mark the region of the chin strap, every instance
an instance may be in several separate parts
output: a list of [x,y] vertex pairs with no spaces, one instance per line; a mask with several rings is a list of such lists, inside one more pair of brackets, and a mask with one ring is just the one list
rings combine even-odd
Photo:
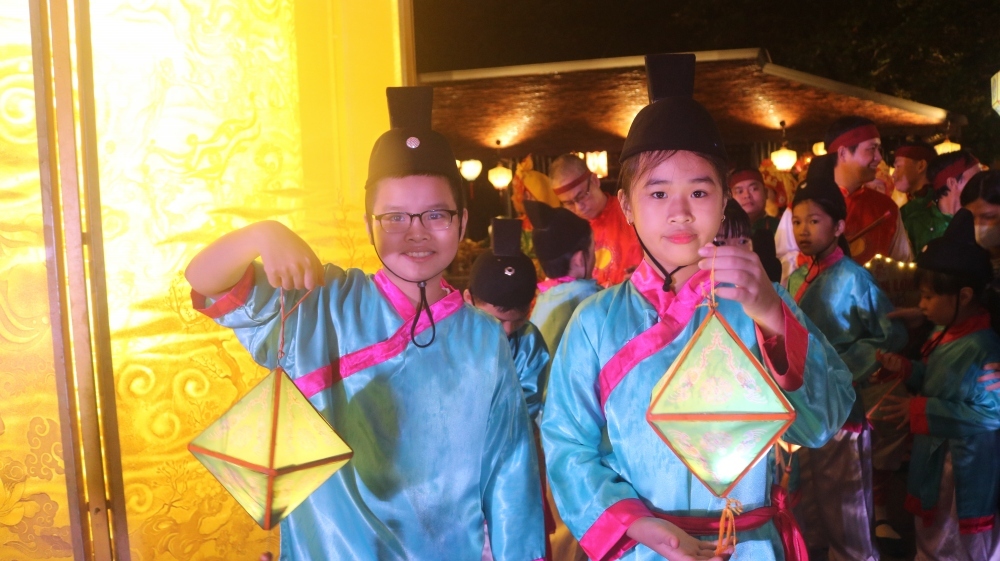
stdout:
[[669,291],[673,282],[672,275],[682,268],[686,267],[691,265],[681,265],[677,267],[671,272],[667,272],[665,268],[660,264],[648,249],[647,249],[633,224],[633,229],[635,232],[641,248],[664,277],[664,281],[662,289],[665,293]]
[[[417,281],[411,280],[401,276],[396,273],[389,268],[382,259],[376,247],[375,252],[383,267],[396,277],[406,282],[416,284],[419,288],[419,301],[416,307],[416,312],[411,325],[410,332],[411,340],[416,347],[421,348],[429,347],[436,340],[436,326],[426,294],[426,284],[428,279]],[[425,343],[418,342],[415,338],[416,330],[421,314],[425,312],[429,319],[432,332],[429,340]],[[446,268],[429,278],[433,278],[444,272]]]

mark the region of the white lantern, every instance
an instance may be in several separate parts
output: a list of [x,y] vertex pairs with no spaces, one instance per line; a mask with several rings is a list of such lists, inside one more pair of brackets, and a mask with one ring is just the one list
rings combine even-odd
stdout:
[[475,159],[469,159],[461,162],[459,167],[461,176],[467,181],[474,181],[480,174],[482,170],[482,162]]
[[495,189],[500,190],[506,189],[512,180],[513,175],[511,170],[498,162],[498,164],[488,172],[488,179]]
[[814,155],[819,156],[825,155],[827,152],[825,146],[825,142],[816,142],[812,147],[812,151]]
[[770,157],[771,161],[779,171],[790,171],[797,161],[797,153],[793,150],[789,149],[783,144],[781,148],[778,150],[771,152]]
[[587,152],[585,159],[588,169],[600,178],[605,178],[608,174],[608,157],[606,151],[600,151],[598,152]]
[[957,151],[961,149],[961,145],[957,143],[950,141],[950,139],[946,137],[944,141],[934,146],[936,152],[940,155],[943,154]]

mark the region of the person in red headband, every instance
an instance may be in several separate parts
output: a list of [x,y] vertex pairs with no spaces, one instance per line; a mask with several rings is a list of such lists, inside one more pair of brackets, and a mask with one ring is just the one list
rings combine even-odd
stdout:
[[642,253],[632,229],[627,222],[616,197],[610,197],[601,190],[599,177],[588,169],[584,161],[574,154],[566,154],[555,159],[549,166],[549,174],[554,190],[563,207],[589,222],[593,231],[595,251],[594,278],[604,288],[624,281],[642,259]]
[[851,247],[852,258],[860,264],[868,263],[877,253],[907,262],[912,259],[911,248],[902,223],[898,207],[890,197],[872,189],[862,189],[863,185],[875,179],[878,164],[882,161],[880,134],[873,122],[863,117],[847,116],[837,120],[829,127],[825,140],[828,153],[836,154],[835,181],[844,194],[848,210],[845,235]]
[[734,199],[740,205],[750,218],[751,224],[751,232],[754,233],[762,229],[774,233],[778,227],[779,219],[766,214],[765,210],[767,198],[767,193],[761,173],[755,168],[736,169],[729,178],[728,182]]
[[937,196],[928,177],[929,164],[936,156],[934,149],[928,144],[918,140],[904,143],[896,149],[893,162],[894,169],[893,178],[895,189],[906,194],[909,201],[899,210],[914,253],[919,252],[930,240],[941,236],[949,223],[949,216],[940,211],[937,204]]
[[979,160],[967,150],[962,150],[940,155],[931,160],[928,169],[928,176],[937,195],[937,201],[940,211],[946,215],[953,216],[961,207],[961,194],[969,180],[982,169]]

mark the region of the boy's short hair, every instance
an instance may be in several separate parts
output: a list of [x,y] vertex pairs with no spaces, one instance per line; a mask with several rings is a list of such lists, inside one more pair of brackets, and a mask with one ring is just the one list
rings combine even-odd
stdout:
[[729,199],[724,210],[724,218],[717,237],[728,238],[750,238],[752,233],[752,226],[748,215],[739,204],[733,199]]
[[540,265],[547,278],[554,279],[567,276],[569,272],[572,258],[580,251],[586,252],[589,250],[593,235],[591,233],[580,239],[575,247],[569,251],[557,257],[548,259],[543,259],[539,258]]

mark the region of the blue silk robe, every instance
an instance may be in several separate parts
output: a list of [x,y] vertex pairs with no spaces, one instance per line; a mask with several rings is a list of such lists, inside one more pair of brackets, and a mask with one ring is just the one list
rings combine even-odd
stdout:
[[[914,436],[909,472],[907,508],[916,515],[931,514],[937,502],[946,452],[951,451],[954,477],[957,515],[962,533],[982,531],[992,527],[1000,493],[1000,445],[997,431],[1000,427],[1000,392],[987,390],[977,379],[986,373],[983,365],[1000,361],[1000,338],[990,327],[988,314],[970,320],[980,322],[965,335],[937,346],[924,362],[913,361],[907,387],[919,396],[910,399],[910,426]],[[931,335],[932,339],[939,334],[939,330]],[[954,326],[959,331],[964,326]]]
[[535,421],[542,407],[542,401],[547,380],[550,355],[544,338],[539,330],[529,321],[513,332],[507,337],[513,357],[514,364],[521,386],[530,419]]
[[[616,558],[640,560],[662,559],[650,549],[625,537],[627,529],[637,518],[662,513],[718,519],[725,504],[697,480],[656,434],[645,419],[653,388],[692,337],[708,311],[701,296],[708,280],[707,272],[698,273],[674,294],[658,290],[663,281],[644,261],[629,281],[605,290],[583,303],[572,317],[553,362],[542,430],[548,477],[560,514],[588,554],[595,559]],[[854,397],[848,370],[832,348],[782,289],[786,322],[784,353],[772,350],[788,363],[785,373],[791,379],[793,368],[798,368],[799,388],[783,392],[796,410],[797,418],[783,438],[792,443],[820,447],[843,423]],[[741,501],[747,511],[770,505],[774,460],[772,452],[750,469],[729,496]],[[739,532],[735,558],[762,561],[783,559],[781,542],[772,521],[754,530]],[[608,376],[620,350],[660,324],[677,334],[631,368],[622,368],[620,376]],[[719,300],[719,310],[754,355],[768,366],[773,362],[763,356],[757,328],[736,301]],[[769,366],[776,380],[783,377]],[[779,349],[772,339],[763,343]]]
[[[354,458],[323,484],[281,523],[281,559],[285,561],[380,559],[479,559],[485,544],[484,523],[488,524],[494,559],[530,561],[544,557],[545,540],[538,468],[528,416],[504,333],[494,319],[464,303],[456,290],[431,307],[436,319],[436,339],[428,348],[417,348],[409,336],[414,307],[381,271],[373,276],[326,265],[324,286],[309,294],[286,322],[284,369],[354,452]],[[279,335],[279,292],[271,287],[257,263],[230,292],[202,311],[232,330],[258,363],[268,368],[276,367]],[[424,314],[416,338],[421,342],[430,340],[431,330]],[[302,298],[302,291],[286,293],[288,306]],[[195,308],[205,308],[205,298],[193,293]]]
[[578,305],[584,300],[601,289],[596,280],[590,279],[576,279],[549,286],[553,281],[546,281],[539,284],[540,292],[536,298],[535,304],[529,320],[536,325],[547,343],[550,355],[554,355],[570,318]]

